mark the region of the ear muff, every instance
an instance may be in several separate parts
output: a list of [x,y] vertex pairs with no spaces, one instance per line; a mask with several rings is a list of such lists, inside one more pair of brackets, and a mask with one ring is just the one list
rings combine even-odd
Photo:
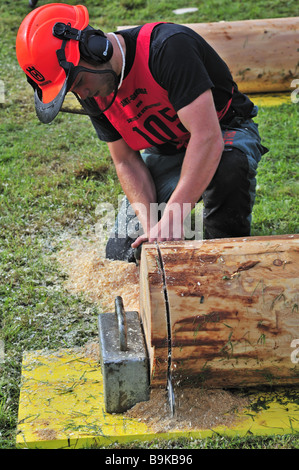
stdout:
[[88,62],[95,65],[102,64],[107,62],[111,59],[113,52],[113,47],[111,42],[107,38],[102,31],[98,30],[89,30],[84,32],[84,41],[79,41],[79,48],[81,57]]
[[79,30],[75,28],[72,28],[70,24],[60,23],[56,23],[53,28],[53,35],[58,38],[64,41],[69,40],[75,40],[79,42],[79,48],[81,57],[88,62],[94,65],[102,64],[107,62],[111,59],[113,52],[113,47],[111,42],[107,38],[101,30],[95,30],[89,26],[83,30]]

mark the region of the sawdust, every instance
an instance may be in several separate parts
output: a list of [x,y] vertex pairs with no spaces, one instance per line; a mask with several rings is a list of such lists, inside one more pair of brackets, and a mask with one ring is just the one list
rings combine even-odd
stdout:
[[49,429],[39,429],[36,433],[39,438],[43,440],[56,440],[57,438],[57,433],[55,430]]
[[210,429],[220,426],[230,426],[234,423],[242,419],[238,415],[243,409],[249,406],[250,402],[249,397],[244,397],[239,394],[220,389],[214,389],[178,388],[175,392],[175,412],[173,417],[171,417],[170,410],[168,403],[167,392],[163,389],[152,389],[149,401],[139,403],[125,413],[125,416],[136,419],[150,427],[153,431],[158,433],[167,432],[174,430],[181,430]]
[[90,358],[94,360],[95,362],[99,362],[100,358],[99,342],[88,342],[84,347],[84,355],[86,358]]
[[56,257],[68,278],[65,284],[65,288],[71,293],[84,293],[89,300],[100,305],[105,312],[114,311],[114,301],[116,296],[121,296],[123,300],[125,311],[134,311],[139,309],[139,279],[137,266],[133,263],[109,260],[104,257],[103,248],[95,239],[84,240],[79,238],[70,240],[69,245],[58,253]]
[[[219,389],[187,388],[181,388],[177,387],[175,390],[175,415],[171,417],[167,393],[164,388],[152,388],[150,395],[150,400],[138,403],[124,414],[125,417],[132,418],[144,423],[156,433],[170,432],[176,430],[193,430],[197,429],[201,430],[214,428],[218,426],[229,426],[242,419],[238,415],[242,410],[250,405],[250,399],[239,392],[231,392],[227,390]],[[98,342],[88,342],[84,348],[84,355],[91,358],[98,363],[100,359],[99,346]]]

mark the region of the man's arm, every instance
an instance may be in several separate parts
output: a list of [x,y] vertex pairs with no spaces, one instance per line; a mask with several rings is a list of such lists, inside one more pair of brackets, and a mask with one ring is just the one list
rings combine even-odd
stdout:
[[132,150],[122,138],[116,141],[108,144],[109,150],[114,163],[119,181],[142,226],[145,233],[148,233],[150,229],[150,204],[156,201],[156,189],[150,173],[142,159],[139,152]]
[[221,158],[223,150],[223,142],[222,135],[211,91],[207,90],[190,104],[184,107],[178,111],[178,115],[182,123],[191,135],[186,152],[178,184],[167,204],[163,215],[160,221],[147,233],[139,237],[132,245],[134,249],[144,241],[159,241],[177,239],[183,238],[183,219],[187,215],[183,210],[183,203],[190,203],[190,208],[196,204],[214,176]]

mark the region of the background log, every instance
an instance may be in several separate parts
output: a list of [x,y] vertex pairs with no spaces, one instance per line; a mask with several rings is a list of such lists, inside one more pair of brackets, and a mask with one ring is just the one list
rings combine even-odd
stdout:
[[[263,19],[228,22],[195,23],[186,25],[201,35],[220,55],[227,63],[240,90],[245,93],[256,93],[293,91],[292,81],[299,78],[299,70],[298,66],[299,58],[298,48],[299,44],[299,17]],[[122,25],[119,30],[128,28]]]
[[[229,239],[189,242],[176,242],[160,243],[159,247],[163,262],[170,313],[172,344],[172,372],[176,383],[192,385],[204,384],[209,387],[236,387],[262,385],[293,385],[299,383],[299,366],[292,361],[292,341],[299,338],[299,306],[298,289],[299,235],[294,235],[267,237],[250,237],[246,239]],[[140,314],[144,322],[152,367],[151,386],[166,385],[165,372],[167,368],[167,327],[161,270],[156,245],[146,244],[142,248]],[[159,364],[159,374],[155,373],[155,364]]]

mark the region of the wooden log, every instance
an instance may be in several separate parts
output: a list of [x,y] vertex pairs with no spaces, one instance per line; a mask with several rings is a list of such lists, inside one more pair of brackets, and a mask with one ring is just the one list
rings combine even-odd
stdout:
[[142,322],[150,361],[151,379],[152,383],[166,383],[167,379],[167,357],[168,353],[167,344],[167,325],[166,316],[165,295],[163,280],[162,270],[160,265],[159,254],[155,245],[147,245],[145,253],[141,256],[139,281],[140,285],[140,315]]
[[[299,342],[299,280],[298,276],[299,256],[299,235],[251,237],[245,239],[220,239],[207,241],[169,242],[143,245],[141,258],[140,313],[145,329],[151,364],[151,386],[166,386],[167,362],[167,343],[168,339],[165,302],[165,290],[167,295],[171,330],[171,369],[175,382],[183,385],[204,385],[217,388],[263,385],[290,385],[299,384],[299,365],[292,358],[295,339]],[[166,286],[163,285],[163,274]]]
[[[228,65],[234,78],[243,93],[257,93],[293,91],[292,81],[299,78],[298,62],[299,58],[298,50],[299,44],[299,16],[289,18],[262,19],[227,22],[194,23],[185,25],[196,31],[214,48]],[[119,26],[119,30],[127,28]]]

